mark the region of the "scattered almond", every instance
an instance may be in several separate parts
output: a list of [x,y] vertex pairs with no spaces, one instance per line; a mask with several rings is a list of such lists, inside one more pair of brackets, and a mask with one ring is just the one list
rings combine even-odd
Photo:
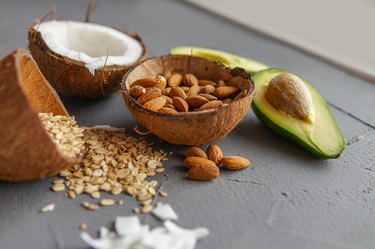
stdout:
[[219,165],[222,158],[223,158],[223,154],[221,148],[217,145],[215,144],[211,144],[207,149],[207,158],[212,161],[217,165]]
[[199,157],[207,159],[207,155],[206,152],[198,147],[194,146],[193,146],[191,147],[190,147],[184,150],[183,153],[185,157]]
[[212,161],[205,158],[194,156],[190,156],[192,157],[187,157],[184,161],[184,165],[189,169],[193,168],[197,166],[208,165],[207,167],[217,167],[217,165]]
[[242,157],[238,156],[224,156],[221,160],[221,162],[224,168],[231,170],[239,170],[243,169],[247,167],[251,164],[250,161]]
[[198,164],[190,168],[187,174],[187,178],[194,180],[206,181],[215,179],[216,178],[220,175],[220,173],[219,169],[215,164],[211,162],[211,164]]

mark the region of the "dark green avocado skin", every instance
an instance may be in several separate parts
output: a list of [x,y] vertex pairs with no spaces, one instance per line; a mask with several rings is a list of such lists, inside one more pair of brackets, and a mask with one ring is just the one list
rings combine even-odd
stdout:
[[328,155],[322,152],[323,151],[318,151],[313,147],[306,143],[297,136],[291,132],[278,126],[272,122],[269,118],[260,111],[254,103],[252,103],[251,107],[257,118],[270,129],[274,132],[287,139],[299,145],[316,157],[323,159],[328,159],[337,158],[341,155],[340,154],[336,155]]

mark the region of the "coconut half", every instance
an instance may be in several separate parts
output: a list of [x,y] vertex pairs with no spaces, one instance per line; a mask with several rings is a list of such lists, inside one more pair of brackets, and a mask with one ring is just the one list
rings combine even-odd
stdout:
[[136,34],[131,35],[109,27],[91,23],[71,21],[64,21],[52,20],[33,25],[29,30],[28,35],[30,51],[45,77],[56,90],[63,95],[90,98],[94,98],[106,96],[116,91],[120,88],[120,84],[122,77],[131,66],[144,58],[146,53],[146,49],[140,37]]
[[39,117],[37,112],[49,112],[55,115],[67,115],[67,111],[61,102],[57,94],[44,78],[37,65],[29,53],[23,50],[16,50],[0,61],[0,179],[14,181],[37,179],[57,174],[61,170],[68,168],[79,162],[79,158],[68,158],[63,156],[58,150],[56,146],[45,130]]

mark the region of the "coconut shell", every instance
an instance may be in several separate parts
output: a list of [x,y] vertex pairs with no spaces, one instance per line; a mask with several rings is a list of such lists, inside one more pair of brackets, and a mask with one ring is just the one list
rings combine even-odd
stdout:
[[[173,55],[169,56],[164,56],[147,59],[128,71],[121,84],[123,96],[126,104],[135,119],[154,134],[172,144],[197,145],[205,144],[210,142],[224,138],[242,119],[248,110],[252,101],[254,94],[254,84],[249,75],[243,69],[237,68],[230,70],[221,64],[201,57],[182,55]],[[128,91],[129,87],[135,80],[161,74],[167,71],[180,74],[193,73],[197,78],[216,81],[221,80],[227,81],[239,75],[240,79],[235,82],[236,86],[243,90],[247,90],[247,94],[239,100],[215,109],[194,112],[178,113],[176,114],[155,112],[145,109],[132,98]]]
[[0,61],[0,174],[0,179],[4,180],[15,181],[38,179],[56,174],[60,171],[70,167],[79,161],[77,160],[64,157],[58,151],[56,146],[45,130],[38,115],[38,112],[51,112],[56,115],[67,115],[67,112],[56,93],[48,83],[43,76],[29,53],[23,50],[16,50]]
[[[33,24],[29,29],[28,34],[29,48],[31,53],[38,65],[44,76],[55,89],[59,93],[66,96],[73,96],[83,98],[97,98],[107,96],[119,90],[121,81],[123,76],[132,65],[117,65],[105,66],[95,70],[94,76],[86,67],[84,62],[78,61],[59,54],[50,49],[44,41],[40,32],[35,29]],[[137,62],[143,59],[146,54],[146,48],[142,40],[138,34],[127,34],[138,40],[142,46],[143,50],[142,55]]]

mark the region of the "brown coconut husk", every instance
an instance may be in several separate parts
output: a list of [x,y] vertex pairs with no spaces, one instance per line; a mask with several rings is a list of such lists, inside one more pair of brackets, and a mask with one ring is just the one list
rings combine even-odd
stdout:
[[38,179],[56,174],[62,170],[72,166],[80,160],[76,159],[66,158],[59,153],[56,146],[45,130],[38,115],[38,112],[51,112],[56,115],[67,115],[67,112],[56,93],[45,79],[39,70],[37,65],[28,52],[18,49],[10,54],[0,61],[0,174],[0,179],[12,181],[21,181],[25,180]]
[[[147,59],[128,71],[121,84],[124,99],[127,106],[135,119],[154,134],[172,144],[197,145],[205,144],[210,142],[224,138],[242,119],[248,110],[254,96],[254,84],[249,75],[242,69],[238,68],[231,70],[223,65],[201,57],[182,55],[170,55]],[[239,100],[218,108],[203,111],[193,112],[188,112],[175,114],[154,112],[144,108],[135,101],[130,95],[128,89],[133,82],[139,79],[162,74],[167,71],[184,74],[191,73],[201,79],[206,79],[215,81],[222,80],[227,81],[236,76],[242,77],[242,80],[237,82],[236,86],[248,91],[245,97]]]
[[[33,56],[44,76],[55,89],[59,93],[66,96],[72,96],[84,98],[97,98],[107,96],[119,90],[121,81],[123,76],[132,65],[116,65],[108,66],[104,65],[95,71],[95,75],[92,75],[83,62],[74,60],[65,56],[60,55],[49,48],[42,38],[41,33],[36,30],[33,24],[29,29],[28,34],[29,48]],[[137,62],[143,59],[146,55],[147,49],[140,36],[135,33],[130,34],[126,32],[120,31],[133,37],[142,45],[143,51],[142,55]]]

